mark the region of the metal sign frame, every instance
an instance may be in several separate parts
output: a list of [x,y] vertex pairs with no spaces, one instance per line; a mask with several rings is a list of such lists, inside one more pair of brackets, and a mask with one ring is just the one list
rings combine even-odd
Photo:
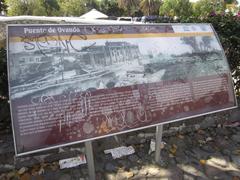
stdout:
[[[54,145],[50,147],[42,148],[26,152],[20,153],[17,152],[16,141],[15,137],[16,135],[14,129],[14,124],[13,119],[11,120],[12,124],[14,144],[15,154],[17,156],[21,156],[30,154],[49,150],[53,149],[72,145],[84,142],[88,143],[90,141],[112,136],[126,133],[144,129],[152,127],[161,127],[165,124],[171,123],[198,117],[215,113],[232,109],[237,108],[238,106],[235,92],[233,92],[235,97],[235,106],[231,107],[208,112],[195,115],[176,119],[165,122],[158,123],[132,129],[114,133],[86,139],[58,145]],[[10,24],[12,25],[7,25],[7,59],[9,56],[9,44],[8,27],[17,26],[27,26],[25,25],[32,26],[63,26],[63,24],[14,24]],[[158,24],[137,24],[137,26],[144,26],[148,25],[148,26],[169,25],[192,25],[190,24],[196,25],[196,23],[190,23],[192,24],[186,23],[177,24],[175,23],[162,23]],[[199,24],[210,25],[214,33],[214,35],[217,39],[222,51],[223,52],[223,48],[215,31],[211,24],[205,23],[201,23]],[[86,26],[84,25],[101,26],[105,24],[98,25],[100,24],[65,24],[67,25]],[[116,24],[111,24],[111,27],[112,26],[136,26],[136,24],[120,24],[122,25]],[[9,60],[8,62],[8,79],[10,83],[10,81],[9,70],[10,66],[9,65]],[[11,100],[10,98],[10,106],[11,116],[13,117],[12,113],[12,109]],[[223,53],[224,58],[224,59],[227,63],[227,60],[225,54]],[[234,91],[233,83],[232,81],[232,87]],[[228,66],[229,71],[230,73],[229,64]],[[9,92],[9,98],[10,96],[10,90]],[[157,156],[156,159],[160,159]],[[109,23],[105,25],[110,25]],[[10,84],[9,85],[9,90],[10,88]]]

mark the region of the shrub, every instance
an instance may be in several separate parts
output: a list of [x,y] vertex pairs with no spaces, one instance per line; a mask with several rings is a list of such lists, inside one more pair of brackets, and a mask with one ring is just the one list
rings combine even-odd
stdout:
[[238,16],[234,16],[231,14],[224,14],[226,15],[218,14],[213,14],[203,19],[197,18],[190,18],[183,20],[181,20],[181,22],[202,23],[211,23],[216,31],[219,37],[221,43],[225,52],[225,54],[228,60],[232,74],[234,80],[234,84],[237,95],[240,96],[240,17]]
[[0,134],[8,132],[10,129],[10,110],[8,100],[8,86],[7,67],[7,59],[6,50],[3,48],[1,48],[0,51]]

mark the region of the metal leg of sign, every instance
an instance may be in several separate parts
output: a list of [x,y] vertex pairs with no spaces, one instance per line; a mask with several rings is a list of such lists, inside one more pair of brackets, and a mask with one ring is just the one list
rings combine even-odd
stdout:
[[88,142],[85,142],[86,153],[88,166],[89,179],[91,180],[95,180],[96,179],[95,174],[94,158],[93,154],[92,143],[91,141],[86,141]]
[[162,137],[163,129],[163,125],[160,125],[156,126],[156,136],[155,151],[155,159],[156,163],[160,163],[160,160],[161,156],[160,158],[161,148]]

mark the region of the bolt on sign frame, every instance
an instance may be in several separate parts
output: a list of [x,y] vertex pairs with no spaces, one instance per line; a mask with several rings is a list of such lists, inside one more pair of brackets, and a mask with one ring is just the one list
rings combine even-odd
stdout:
[[223,49],[213,28],[210,24],[192,24],[116,25],[29,25],[23,24],[21,25],[9,25],[7,30],[8,34],[8,63],[9,93],[11,108],[12,124],[14,136],[15,151],[17,156],[24,155],[92,140],[182,120],[230,109],[237,107],[237,103],[234,91],[231,74]]

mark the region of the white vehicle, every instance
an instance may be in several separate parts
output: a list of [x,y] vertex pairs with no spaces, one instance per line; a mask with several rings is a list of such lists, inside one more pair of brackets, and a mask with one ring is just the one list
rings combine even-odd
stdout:
[[133,22],[133,18],[131,17],[119,17],[118,16],[117,21],[128,21]]

